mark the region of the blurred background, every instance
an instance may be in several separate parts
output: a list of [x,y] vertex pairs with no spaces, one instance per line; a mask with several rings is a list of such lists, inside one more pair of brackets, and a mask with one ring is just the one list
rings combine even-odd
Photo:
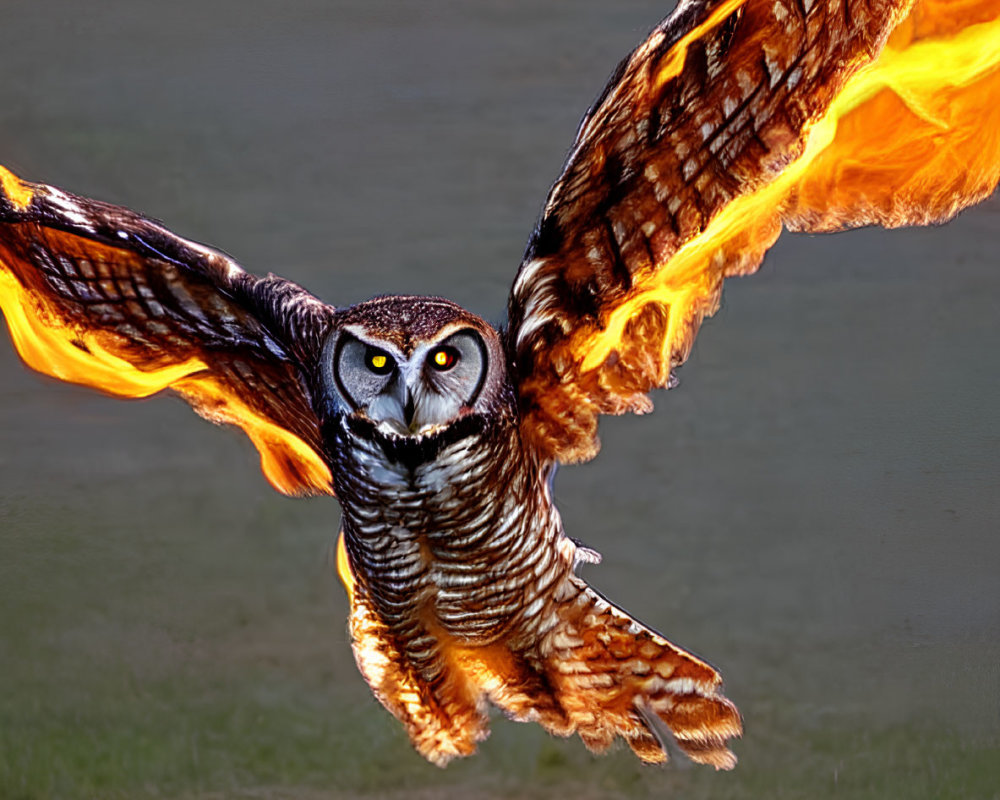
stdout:
[[[210,427],[172,396],[139,402],[116,401],[27,372],[0,333],[0,797],[13,798],[675,797],[679,798],[1000,797],[1000,369],[1000,200],[996,197],[940,229],[782,237],[757,276],[728,283],[721,311],[705,325],[676,392],[657,394],[653,416],[604,421],[600,458],[559,472],[555,492],[568,532],[606,555],[585,577],[636,616],[718,665],[747,722],[736,771],[643,767],[624,749],[596,759],[580,744],[498,718],[478,755],[441,771],[412,752],[400,726],[377,705],[354,667],[345,631],[346,600],[327,559],[340,519],[335,500],[287,500],[268,488],[250,443],[239,433]],[[526,239],[583,113],[617,63],[669,9],[641,0],[366,2],[71,2],[8,0],[0,24],[0,161],[23,177],[141,210],[185,236],[226,249],[251,271],[282,273],[338,306],[386,292],[441,293],[498,322]]]

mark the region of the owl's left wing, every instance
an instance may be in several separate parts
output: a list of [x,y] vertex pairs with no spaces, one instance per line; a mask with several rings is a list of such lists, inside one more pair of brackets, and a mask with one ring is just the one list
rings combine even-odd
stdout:
[[702,319],[716,311],[724,278],[754,272],[782,229],[823,231],[870,224],[893,226],[943,221],[992,192],[1000,176],[1000,0],[827,0],[681,0],[679,7],[624,62],[583,121],[562,173],[552,188],[514,284],[508,304],[508,349],[516,368],[524,438],[544,458],[568,462],[588,459],[597,452],[597,415],[649,410],[648,389],[670,385],[673,369],[685,361]]
[[0,304],[17,351],[28,365],[47,375],[123,397],[145,397],[171,387],[208,420],[241,426],[260,452],[263,471],[274,487],[287,494],[332,493],[330,472],[324,460],[318,420],[311,401],[310,367],[333,310],[290,282],[275,277],[259,278],[244,271],[225,254],[179,237],[153,221],[124,208],[75,196],[50,186],[22,181],[0,166]]

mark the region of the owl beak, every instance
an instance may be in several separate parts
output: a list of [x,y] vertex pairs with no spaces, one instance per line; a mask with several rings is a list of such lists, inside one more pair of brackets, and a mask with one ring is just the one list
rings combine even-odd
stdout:
[[408,387],[404,388],[403,416],[406,427],[412,432],[414,432],[413,420],[415,411],[415,406],[413,394]]
[[422,401],[419,386],[412,386],[401,374],[396,380],[365,409],[369,418],[386,426],[397,436],[410,436],[426,433],[429,422],[433,421],[434,408],[428,409],[426,403]]
[[408,433],[414,433],[413,421],[415,414],[415,403],[413,391],[405,375],[400,375],[393,389],[393,395],[397,405],[397,420],[400,424],[401,432]]
[[404,435],[415,433],[414,418],[416,414],[416,408],[414,394],[407,382],[400,376],[391,392],[393,402],[390,407],[387,421],[391,421],[397,429],[399,433]]

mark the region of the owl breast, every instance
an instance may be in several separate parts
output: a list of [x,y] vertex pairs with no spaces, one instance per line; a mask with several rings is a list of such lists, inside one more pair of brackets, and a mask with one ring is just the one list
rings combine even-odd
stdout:
[[440,631],[471,644],[487,644],[526,627],[573,562],[555,545],[563,538],[561,524],[537,465],[524,453],[515,426],[507,420],[468,415],[435,436],[419,438],[387,436],[366,420],[350,416],[337,421],[334,432],[334,480],[343,511],[345,544],[358,581],[386,625],[405,643],[404,649],[418,654]]

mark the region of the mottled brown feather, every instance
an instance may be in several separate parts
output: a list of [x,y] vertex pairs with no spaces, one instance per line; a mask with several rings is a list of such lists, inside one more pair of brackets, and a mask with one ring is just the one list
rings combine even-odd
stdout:
[[285,280],[250,276],[223,253],[186,241],[130,210],[71,195],[45,185],[23,182],[0,168],[0,299],[16,346],[27,364],[49,375],[124,396],[145,396],[172,387],[210,421],[241,425],[261,452],[264,473],[278,489],[288,494],[330,493],[331,487],[308,378],[325,315],[323,305]]
[[[820,0],[809,4],[778,0],[696,0],[680,5],[623,64],[583,122],[561,176],[554,185],[529,244],[509,301],[508,345],[516,360],[524,435],[544,456],[566,462],[585,460],[597,453],[597,415],[649,410],[648,389],[669,385],[672,370],[685,360],[702,319],[716,311],[724,277],[752,273],[785,224],[800,230],[830,230],[865,224],[901,225],[943,220],[992,191],[1000,177],[1000,74],[995,53],[979,73],[977,85],[931,91],[932,114],[887,114],[878,105],[901,101],[889,91],[860,101],[821,158],[799,179],[791,180],[811,132],[867,64],[893,56],[883,43],[910,8],[910,0]],[[904,49],[916,41],[1000,18],[998,0],[967,0],[959,10],[924,1],[894,36],[893,43]],[[709,236],[724,211],[759,192],[767,201]],[[706,248],[695,263],[680,263],[678,254],[696,245]],[[940,55],[925,60],[938,70],[959,60]],[[654,292],[668,284],[670,303]]]

